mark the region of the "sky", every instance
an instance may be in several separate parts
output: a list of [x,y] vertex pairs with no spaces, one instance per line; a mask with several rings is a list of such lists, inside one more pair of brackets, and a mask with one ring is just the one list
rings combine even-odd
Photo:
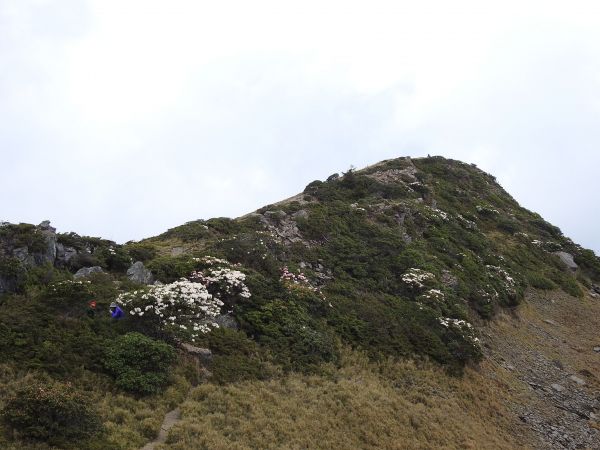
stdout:
[[440,155],[473,163],[492,174],[522,205],[537,212],[577,242],[600,253],[600,43],[600,6],[597,2],[513,1],[313,1],[89,0],[0,0],[0,220],[37,223],[48,218],[58,230],[108,238],[121,242],[153,236],[190,220],[239,216],[302,191],[310,181],[394,157]]

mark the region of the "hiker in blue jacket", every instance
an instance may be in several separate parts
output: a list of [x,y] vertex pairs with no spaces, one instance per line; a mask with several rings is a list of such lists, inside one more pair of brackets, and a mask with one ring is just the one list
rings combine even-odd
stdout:
[[120,319],[124,316],[124,312],[122,310],[117,304],[113,302],[109,307],[111,316],[114,319]]

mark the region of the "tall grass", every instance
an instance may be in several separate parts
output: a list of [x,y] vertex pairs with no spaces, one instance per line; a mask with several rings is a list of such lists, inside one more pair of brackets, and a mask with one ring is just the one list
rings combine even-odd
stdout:
[[484,448],[504,449],[522,447],[509,432],[512,424],[502,405],[500,389],[476,371],[469,368],[461,379],[448,376],[436,366],[407,361],[372,363],[362,354],[344,350],[342,368],[329,377],[294,374],[268,381],[253,381],[227,385],[204,384],[194,389],[182,408],[183,421],[173,428],[168,440],[161,450],[234,449],[379,449]]

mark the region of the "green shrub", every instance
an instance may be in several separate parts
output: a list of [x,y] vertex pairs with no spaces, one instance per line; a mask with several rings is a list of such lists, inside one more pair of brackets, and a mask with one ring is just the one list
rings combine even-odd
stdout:
[[114,245],[116,246],[103,247],[93,254],[102,261],[102,266],[112,272],[124,272],[129,268],[133,261],[129,255],[123,247]]
[[220,328],[212,331],[208,336],[208,344],[213,354],[213,358],[211,366],[212,378],[213,381],[222,384],[246,380],[260,379],[264,379],[268,377],[269,373],[261,357],[259,348],[257,344],[246,336],[243,332],[224,328]]
[[271,351],[275,361],[286,369],[308,372],[315,371],[322,362],[336,362],[339,357],[339,353],[336,341],[330,330],[325,327],[323,323],[311,317],[303,306],[290,301],[275,300],[255,309],[244,312],[243,317],[240,318],[246,330]]
[[580,298],[583,297],[584,293],[574,276],[561,270],[554,270],[552,273],[552,280],[560,286],[562,290],[572,296]]
[[49,384],[37,382],[23,386],[8,400],[2,412],[2,418],[5,424],[26,438],[44,441],[56,445],[93,436],[101,430],[101,422],[89,399],[79,392],[70,384],[53,383]]
[[4,290],[11,292],[16,292],[21,291],[24,286],[26,280],[27,274],[26,270],[19,260],[17,258],[9,257],[0,257],[0,276],[4,281]]
[[156,279],[165,283],[170,283],[189,275],[195,267],[195,263],[189,256],[184,255],[177,257],[171,257],[167,256],[159,257],[149,262],[147,266],[149,270],[151,270]]
[[528,283],[533,287],[538,289],[549,290],[555,289],[557,287],[555,283],[541,274],[530,274],[527,279]]
[[20,224],[10,224],[0,227],[0,245],[4,245],[12,248],[27,247],[29,253],[44,253],[47,249],[47,242],[43,234],[36,226],[29,224],[22,223]]
[[90,280],[66,280],[52,283],[47,286],[43,294],[43,301],[50,306],[61,307],[69,306],[84,305],[94,297],[94,290]]
[[129,254],[134,261],[141,261],[145,263],[150,260],[156,257],[158,252],[154,246],[150,244],[144,243],[136,243],[127,245],[127,250]]
[[108,343],[104,359],[104,367],[115,376],[117,386],[127,391],[140,394],[152,394],[159,393],[161,389],[168,381],[169,369],[175,358],[175,351],[171,346],[163,342],[152,339],[140,333],[131,332],[117,338],[113,341]]

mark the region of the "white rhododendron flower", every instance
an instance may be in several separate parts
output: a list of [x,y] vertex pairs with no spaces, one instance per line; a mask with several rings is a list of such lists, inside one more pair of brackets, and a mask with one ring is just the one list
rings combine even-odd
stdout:
[[419,269],[415,268],[411,268],[401,277],[403,282],[412,288],[423,289],[425,286],[425,282],[429,281],[434,279],[435,277],[432,273]]
[[212,257],[194,258],[196,262],[224,267],[210,267],[202,271],[194,271],[188,279],[184,278],[169,284],[161,285],[154,285],[146,289],[121,294],[115,301],[128,310],[131,316],[138,317],[149,316],[155,318],[161,328],[175,332],[192,340],[218,326],[215,320],[221,313],[221,309],[225,302],[234,302],[237,298],[244,299],[250,298],[251,294],[245,283],[245,274],[238,270],[232,269],[227,261]]

